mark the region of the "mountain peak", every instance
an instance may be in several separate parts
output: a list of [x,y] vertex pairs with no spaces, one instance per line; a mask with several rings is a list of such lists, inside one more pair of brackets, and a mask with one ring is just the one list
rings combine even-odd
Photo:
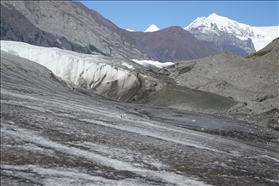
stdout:
[[217,13],[213,13],[206,18],[204,19],[210,23],[214,23],[218,26],[222,26],[221,27],[223,26],[234,25],[238,22],[229,19],[229,18],[222,16],[215,14]]
[[224,32],[235,35],[237,37],[242,40],[246,40],[248,38],[252,38],[254,35],[252,31],[251,26],[241,23],[239,23],[226,17],[215,14],[217,13],[213,13],[207,17],[200,17],[196,19],[190,24],[186,27],[184,29],[189,31],[194,29],[198,29],[203,33],[215,33],[216,35],[220,35],[222,31],[223,32]]
[[216,14],[217,13],[213,13],[211,14],[206,18],[204,19],[207,19],[209,21],[218,22],[222,20],[222,21],[226,21],[230,20],[226,17],[221,16]]
[[214,17],[212,18],[217,17],[221,17],[215,13],[213,13],[209,15],[208,18],[210,17]]
[[149,26],[144,32],[154,32],[160,30],[155,24],[153,24]]

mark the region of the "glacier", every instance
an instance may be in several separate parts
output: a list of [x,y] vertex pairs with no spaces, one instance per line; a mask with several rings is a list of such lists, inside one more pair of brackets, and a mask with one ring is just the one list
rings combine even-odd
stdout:
[[159,68],[163,66],[173,64],[171,63],[163,63],[161,66],[159,62],[151,61],[142,62],[139,60],[133,60],[137,62],[115,58],[112,58],[99,55],[95,55],[83,54],[65,50],[56,48],[35,46],[26,43],[11,41],[1,41],[1,50],[5,51],[10,53],[36,62],[48,68],[56,75],[66,81],[108,97],[113,97],[117,100],[126,101],[132,97],[142,85],[140,78],[146,78],[144,74],[140,73],[140,68],[148,65]]
[[268,27],[252,27],[253,33],[254,33],[254,37],[252,37],[252,41],[257,52],[263,48],[272,41],[276,38],[279,37],[279,26],[270,26]]
[[[82,88],[106,97],[114,100],[126,102],[138,103],[161,106],[163,105],[168,107],[188,109],[194,111],[206,113],[223,112],[237,103],[233,100],[218,95],[206,92],[196,92],[186,87],[176,86],[170,83],[171,80],[164,78],[155,72],[158,69],[173,64],[172,62],[160,63],[158,61],[144,60],[127,60],[99,55],[81,54],[76,52],[63,50],[57,48],[39,47],[24,43],[11,41],[1,41],[1,50],[5,51],[41,64],[53,72],[57,76],[68,83],[67,85],[74,89]],[[204,107],[210,98],[220,100],[211,104],[210,108]],[[166,98],[170,93],[179,94],[178,99]],[[192,99],[196,100],[193,103]]]
[[[279,166],[278,146],[278,134],[263,127],[211,115],[206,115],[162,107],[147,106],[142,104],[131,104],[111,100],[90,92],[85,92],[80,89],[69,89],[63,81],[56,78],[46,67],[17,55],[10,54],[2,50],[1,57],[1,185],[8,185],[121,185],[187,185],[191,186],[216,185],[255,185],[262,183],[270,185],[275,185],[279,183],[279,170],[273,168]],[[16,54],[11,49],[11,53]]]

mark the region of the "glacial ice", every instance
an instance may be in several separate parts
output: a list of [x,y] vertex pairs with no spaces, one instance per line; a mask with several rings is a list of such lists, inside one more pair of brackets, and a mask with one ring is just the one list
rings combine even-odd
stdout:
[[93,55],[83,54],[56,48],[52,48],[35,46],[26,43],[11,41],[1,41],[1,50],[8,52],[8,53],[22,57],[38,63],[48,68],[56,75],[60,77],[64,80],[80,86],[84,88],[96,91],[98,93],[103,94],[113,89],[117,89],[117,96],[121,97],[126,91],[131,89],[135,86],[140,85],[137,77],[137,73],[133,71],[136,68],[128,62],[120,59],[111,58],[98,55]]

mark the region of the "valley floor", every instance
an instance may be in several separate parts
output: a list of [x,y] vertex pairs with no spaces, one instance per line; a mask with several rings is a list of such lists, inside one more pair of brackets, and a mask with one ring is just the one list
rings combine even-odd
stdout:
[[167,108],[117,102],[85,91],[81,89],[71,89],[62,81],[58,79],[47,69],[35,63],[25,60],[17,61],[18,57],[2,52],[1,57],[1,185],[279,185],[279,152],[278,148],[279,140],[278,132],[267,128],[219,117]]

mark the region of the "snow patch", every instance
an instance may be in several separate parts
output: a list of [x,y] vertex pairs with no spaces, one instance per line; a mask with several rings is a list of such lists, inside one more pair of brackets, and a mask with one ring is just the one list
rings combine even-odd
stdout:
[[134,32],[134,30],[130,29],[126,29],[127,31]]
[[167,66],[175,64],[172,62],[161,62],[149,60],[139,60],[133,59],[131,60],[141,65],[146,67],[153,66],[158,68],[162,68]]
[[149,26],[144,32],[153,32],[161,30],[155,25],[153,24]]
[[61,43],[61,42],[58,38],[57,41],[60,45]]

